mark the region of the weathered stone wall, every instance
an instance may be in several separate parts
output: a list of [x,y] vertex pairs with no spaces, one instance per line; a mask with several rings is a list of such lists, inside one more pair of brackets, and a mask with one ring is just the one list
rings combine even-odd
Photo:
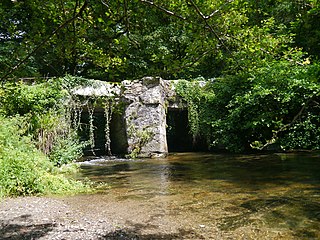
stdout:
[[119,85],[96,81],[94,85],[77,88],[73,94],[85,96],[112,96],[124,106],[121,121],[123,121],[122,126],[126,129],[123,131],[126,135],[127,143],[126,153],[141,157],[158,157],[166,155],[168,152],[166,132],[166,112],[167,108],[182,108],[186,106],[176,95],[171,81],[166,80],[156,77],[146,77],[139,80],[129,81],[124,81]]
[[123,84],[124,88],[123,97],[124,101],[127,105],[125,109],[125,117],[127,125],[128,147],[128,152],[139,152],[139,156],[151,157],[158,154],[165,154],[168,152],[166,135],[166,111],[165,107],[166,93],[163,86],[163,80],[159,78],[146,77],[142,79],[134,81],[124,81]]

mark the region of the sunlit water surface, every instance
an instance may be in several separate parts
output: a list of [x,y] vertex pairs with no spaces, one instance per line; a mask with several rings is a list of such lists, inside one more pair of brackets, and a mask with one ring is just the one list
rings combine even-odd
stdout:
[[[171,225],[171,230],[182,229],[195,231],[195,238],[236,238],[253,239],[257,238],[274,239],[320,239],[320,153],[290,154],[246,155],[205,154],[193,153],[177,153],[163,159],[128,160],[100,158],[85,162],[81,166],[81,177],[86,177],[97,183],[106,183],[92,199],[92,201],[113,201],[118,204],[124,213],[119,218],[129,218],[136,223],[145,224],[146,229],[151,226],[169,231],[167,225]],[[135,205],[139,210],[133,210]],[[130,210],[134,216],[129,215]]]

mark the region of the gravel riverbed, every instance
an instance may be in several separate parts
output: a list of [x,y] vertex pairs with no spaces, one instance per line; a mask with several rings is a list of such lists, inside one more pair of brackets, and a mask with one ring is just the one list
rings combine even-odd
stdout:
[[164,209],[164,205],[154,202],[138,203],[134,200],[116,201],[111,195],[77,195],[79,196],[59,197],[29,197],[7,198],[0,201],[0,239],[3,240],[33,240],[37,239],[42,240],[48,239],[53,240],[80,240],[84,239],[93,240],[113,239],[126,240],[177,239],[296,239],[289,234],[273,231],[255,226],[244,227],[233,231],[221,231],[215,221],[203,223],[204,219],[196,217],[198,215],[189,215],[188,211],[182,212],[174,212]]
[[0,239],[69,239],[107,239],[106,235],[118,232],[116,229],[107,219],[94,218],[72,208],[62,200],[53,198],[41,197],[20,197],[18,198],[8,198],[0,202]]
[[[23,239],[48,239],[52,240],[59,239],[73,239],[90,239],[94,240],[103,239],[198,239],[206,239],[192,231],[179,230],[171,229],[171,232],[167,232],[163,228],[152,226],[144,221],[150,212],[143,213],[139,215],[136,208],[127,206],[122,207],[120,203],[105,202],[103,205],[94,203],[94,197],[90,205],[90,196],[78,196],[74,197],[27,197],[9,198],[3,199],[0,203],[0,240]],[[139,225],[136,218],[141,220]],[[161,218],[161,216],[153,216],[156,218]],[[76,203],[79,199],[79,204]]]

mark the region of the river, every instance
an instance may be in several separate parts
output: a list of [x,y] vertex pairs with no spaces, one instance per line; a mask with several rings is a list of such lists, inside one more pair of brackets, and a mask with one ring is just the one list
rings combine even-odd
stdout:
[[81,164],[80,178],[88,178],[96,184],[98,192],[94,194],[70,197],[69,202],[73,202],[77,207],[103,215],[109,215],[113,220],[113,224],[127,227],[143,236],[154,236],[154,239],[281,239],[320,239],[320,153],[286,153],[259,155],[243,155],[200,153],[176,153],[162,159],[145,159],[131,160],[108,158],[94,158]]

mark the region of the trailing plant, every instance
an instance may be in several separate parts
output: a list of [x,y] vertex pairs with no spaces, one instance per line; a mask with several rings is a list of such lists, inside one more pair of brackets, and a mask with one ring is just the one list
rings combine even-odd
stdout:
[[105,145],[105,149],[107,154],[109,155],[113,154],[111,152],[111,147],[110,130],[110,125],[112,117],[113,110],[113,106],[114,104],[112,100],[113,99],[107,98],[109,99],[104,99],[103,103],[104,107],[104,116],[106,121],[105,126],[105,138],[106,142]]
[[199,78],[192,81],[180,80],[175,86],[176,93],[183,98],[183,100],[187,103],[188,113],[188,117],[190,132],[191,135],[192,133],[194,144],[198,138],[203,137],[207,138],[208,141],[210,141],[210,124],[208,124],[207,114],[210,113],[208,107],[208,103],[213,93],[209,91],[205,86],[205,82],[203,78]]
[[190,126],[190,131],[194,138],[196,138],[200,133],[199,111],[200,99],[201,98],[199,94],[199,84],[196,82],[191,82],[180,80],[176,86],[176,91],[178,95],[182,96],[185,101],[187,102],[188,110],[188,118]]
[[92,153],[95,155],[94,149],[95,145],[94,130],[94,112],[96,104],[96,99],[92,99],[92,100],[87,102],[87,108],[89,115],[89,144],[91,148]]
[[[96,111],[103,111],[104,115],[105,124],[104,128],[105,146],[104,146],[106,154],[111,155],[110,122],[111,124],[112,115],[114,111],[121,111],[121,107],[119,104],[115,104],[116,102],[116,98],[118,93],[112,88],[116,86],[111,84],[111,87],[107,89],[108,93],[105,95],[96,94],[93,92],[87,96],[82,96],[80,92],[80,94],[75,93],[79,88],[80,90],[92,87],[92,88],[97,89],[104,87],[103,83],[100,81],[89,80],[81,78],[79,83],[76,86],[73,81],[79,77],[72,77],[68,76],[68,83],[70,80],[71,83],[68,88],[71,89],[70,94],[67,100],[67,108],[69,113],[72,128],[81,132],[83,137],[87,137],[87,143],[90,147],[90,151],[95,155],[96,140],[97,126],[95,126],[95,115]],[[82,115],[84,108],[88,114],[88,121],[81,123],[81,119]]]

